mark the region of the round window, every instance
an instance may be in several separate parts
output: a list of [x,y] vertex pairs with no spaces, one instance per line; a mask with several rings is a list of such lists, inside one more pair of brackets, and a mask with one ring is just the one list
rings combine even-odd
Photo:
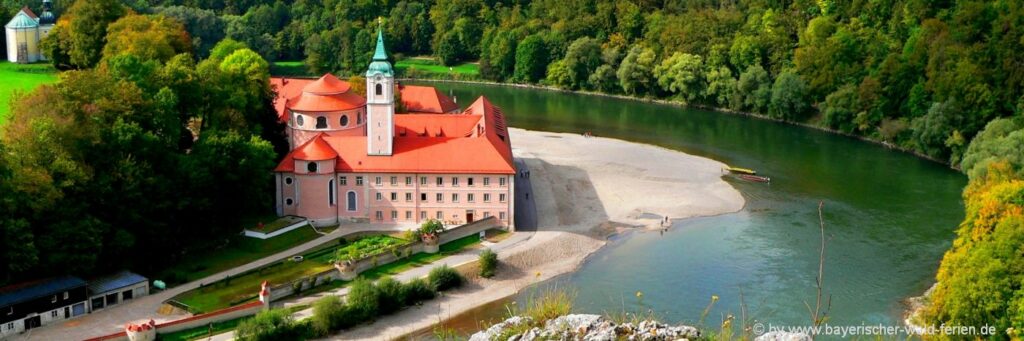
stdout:
[[318,168],[318,166],[316,162],[310,162],[307,164],[307,168],[308,172],[312,173],[316,173]]
[[290,206],[293,205],[293,200],[292,198],[289,198],[285,199],[285,201],[286,205]]
[[304,120],[302,115],[296,115],[296,125],[301,127],[304,124]]
[[348,116],[346,115],[342,115],[340,119],[340,125],[343,127],[347,126],[349,121]]
[[285,183],[289,185],[291,185],[293,183],[293,179],[290,177],[286,177],[285,179]]

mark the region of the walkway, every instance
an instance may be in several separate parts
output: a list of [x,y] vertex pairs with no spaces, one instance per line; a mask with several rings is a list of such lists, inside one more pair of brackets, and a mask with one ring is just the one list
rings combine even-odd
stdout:
[[[517,231],[536,231],[538,224],[535,196],[532,192],[532,186],[529,177],[523,177],[517,174],[514,183],[514,193],[515,197],[514,206],[515,210],[514,215],[514,223]],[[529,168],[522,159],[515,159],[517,173],[529,172]]]
[[267,257],[191,282],[135,299],[129,303],[125,303],[60,323],[33,329],[25,333],[14,336],[11,340],[81,340],[120,332],[126,323],[151,319],[159,323],[180,319],[188,316],[183,314],[173,315],[158,315],[157,310],[168,300],[182,293],[199,287],[201,283],[209,283],[267,265],[306,251],[324,243],[351,233],[365,231],[406,231],[410,226],[393,226],[362,224],[343,225],[327,234],[305,243]]

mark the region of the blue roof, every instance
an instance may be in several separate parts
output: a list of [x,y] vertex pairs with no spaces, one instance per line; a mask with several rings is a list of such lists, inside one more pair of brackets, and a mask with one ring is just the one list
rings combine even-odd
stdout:
[[14,285],[3,288],[0,288],[0,307],[8,306],[38,298],[52,295],[80,287],[85,286],[86,282],[77,277],[69,276],[55,278],[40,281]]
[[91,295],[107,292],[131,286],[139,283],[148,281],[148,279],[140,275],[127,271],[123,271],[111,276],[101,278],[91,281],[88,288]]
[[5,27],[15,29],[24,28],[31,28],[38,27],[38,22],[23,11],[16,13],[14,18],[11,19]]

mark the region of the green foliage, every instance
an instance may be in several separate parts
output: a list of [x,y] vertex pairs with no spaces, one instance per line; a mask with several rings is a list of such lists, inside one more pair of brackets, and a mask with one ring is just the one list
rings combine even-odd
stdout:
[[699,56],[683,53],[676,53],[666,59],[653,70],[657,76],[658,82],[662,89],[669,93],[672,93],[685,102],[692,102],[700,98],[704,90],[703,59]]
[[851,133],[855,130],[854,119],[857,116],[859,104],[855,86],[847,85],[840,88],[827,96],[823,106],[824,122],[828,127],[842,131],[847,133]]
[[390,314],[402,308],[406,303],[405,291],[402,283],[390,277],[384,277],[377,281],[376,286],[379,293],[378,297],[379,313],[382,314]]
[[174,19],[158,15],[141,15],[129,14],[110,24],[107,30],[106,44],[103,50],[103,58],[107,59],[124,54],[130,54],[148,60],[167,61],[176,55],[191,51],[191,43],[187,35],[183,34],[184,28],[180,22]]
[[982,177],[986,173],[988,165],[994,162],[1001,161],[1009,163],[1012,169],[1016,169],[1018,177],[1024,178],[1024,132],[1024,128],[1019,119],[1010,119],[1002,118],[991,121],[971,142],[964,155],[961,168],[971,179]]
[[549,52],[543,37],[537,34],[525,37],[516,47],[513,80],[517,82],[534,83],[544,78],[545,73],[545,69],[549,61]]
[[377,315],[380,311],[380,292],[373,282],[362,278],[353,281],[349,288],[349,292],[347,296],[347,305],[352,309],[355,316],[362,320],[367,320]]
[[169,7],[155,7],[156,13],[167,17],[175,19],[183,24],[191,40],[192,50],[198,58],[203,58],[208,57],[212,48],[225,37],[226,22],[212,10],[191,7],[179,6],[171,6]]
[[634,45],[630,50],[620,65],[616,74],[622,88],[625,93],[633,95],[643,95],[648,93],[653,87],[656,80],[652,73],[656,65],[655,54],[653,50]]
[[420,279],[415,279],[403,284],[402,289],[403,292],[402,297],[406,300],[402,303],[406,305],[412,305],[422,301],[433,299],[436,295],[435,291],[425,279],[419,278]]
[[290,311],[283,309],[273,309],[262,311],[252,318],[241,322],[235,332],[236,339],[246,341],[262,341],[294,339],[299,338],[301,331],[292,319]]
[[771,82],[767,72],[759,65],[754,64],[741,74],[737,83],[736,98],[731,105],[733,109],[742,110],[748,110],[759,113],[766,113],[771,99]]
[[[125,9],[118,0],[76,0],[64,17],[71,19],[58,23],[59,30],[45,39],[51,40],[48,56],[65,56],[69,58],[57,57],[53,59],[57,68],[64,69],[69,67],[82,68],[94,67],[100,60],[106,42],[108,25],[125,14]],[[61,64],[68,61],[69,65]]]
[[444,227],[442,222],[436,219],[429,219],[422,223],[420,227],[417,231],[419,235],[430,234],[438,234],[444,231]]
[[456,270],[451,268],[446,265],[441,265],[443,266],[433,268],[428,275],[427,280],[435,291],[444,291],[458,287],[462,285],[464,278]]
[[771,102],[769,108],[769,116],[775,118],[790,121],[798,121],[803,119],[810,107],[806,100],[807,90],[803,82],[796,73],[786,71],[779,75],[772,87]]
[[485,248],[479,255],[479,260],[480,270],[479,274],[481,277],[488,278],[493,277],[498,264],[497,254],[489,248]]
[[313,305],[313,315],[311,318],[311,326],[317,335],[326,335],[331,331],[339,329],[343,323],[343,319],[347,308],[340,298],[334,295],[328,295],[316,301]]

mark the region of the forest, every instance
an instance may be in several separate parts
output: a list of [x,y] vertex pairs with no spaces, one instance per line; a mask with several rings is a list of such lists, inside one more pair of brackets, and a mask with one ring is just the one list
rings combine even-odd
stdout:
[[[266,172],[281,151],[280,132],[269,109],[268,62],[301,60],[312,74],[332,72],[344,77],[363,72],[372,55],[375,29],[382,24],[393,59],[429,55],[447,66],[475,61],[484,80],[671,100],[690,105],[740,111],[860,136],[923,155],[961,169],[972,180],[964,194],[968,214],[940,268],[938,288],[925,318],[933,322],[977,324],[996,319],[1001,327],[1024,326],[1021,256],[1024,149],[1024,29],[1024,3],[1014,0],[475,0],[396,1],[346,0],[129,0],[57,1],[58,27],[43,43],[47,54],[62,74],[60,82],[18,98],[0,141],[0,216],[4,281],[59,272],[83,274],[151,262],[158,266],[231,233],[241,218],[269,210],[270,179]],[[29,0],[0,0],[0,12],[11,15]]]

